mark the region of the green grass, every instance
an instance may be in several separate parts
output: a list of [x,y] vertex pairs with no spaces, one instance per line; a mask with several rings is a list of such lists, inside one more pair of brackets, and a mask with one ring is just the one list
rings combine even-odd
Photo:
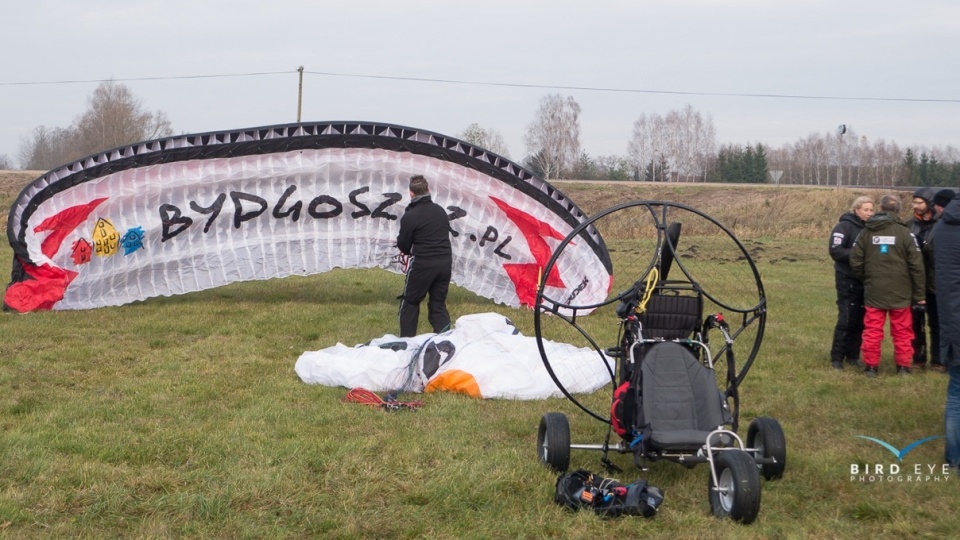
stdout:
[[[414,413],[387,413],[341,402],[346,389],[303,385],[292,369],[300,353],[341,342],[351,346],[396,330],[396,297],[403,278],[380,271],[337,271],[310,277],[237,284],[214,290],[89,311],[1,314],[0,327],[0,536],[15,538],[86,537],[567,538],[644,536],[656,538],[945,537],[960,529],[954,502],[957,478],[939,482],[850,482],[850,464],[896,462],[888,451],[855,435],[878,437],[898,447],[942,431],[946,376],[931,373],[895,378],[890,343],[885,343],[880,377],[872,381],[850,370],[840,373],[829,368],[828,353],[835,313],[832,271],[824,240],[764,237],[744,238],[755,251],[769,301],[768,326],[760,356],[742,387],[742,435],[750,418],[761,415],[778,417],[787,434],[788,462],[784,479],[763,484],[761,514],[754,525],[743,526],[709,515],[706,466],[692,469],[657,461],[646,472],[633,468],[630,456],[613,455],[625,483],[643,477],[666,492],[661,512],[653,519],[603,520],[588,513],[572,513],[552,503],[555,474],[538,464],[534,450],[540,415],[551,410],[568,413],[575,442],[602,443],[606,428],[561,398],[538,401],[475,400],[460,395],[428,394],[425,407]],[[452,316],[495,310],[510,317],[526,335],[533,335],[533,313],[496,305],[456,287],[448,300]],[[904,469],[941,463],[944,445],[939,441],[920,446],[903,459]],[[600,471],[599,453],[574,451],[572,466]],[[0,269],[10,268],[10,250],[0,250]],[[588,323],[598,328],[614,323],[600,320]]]

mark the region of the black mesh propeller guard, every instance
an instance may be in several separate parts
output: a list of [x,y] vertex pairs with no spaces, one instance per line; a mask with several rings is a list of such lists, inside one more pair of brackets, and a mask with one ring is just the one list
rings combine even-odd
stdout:
[[[739,385],[757,357],[764,331],[766,315],[766,301],[761,278],[751,254],[762,252],[762,244],[755,241],[749,250],[727,227],[700,211],[682,204],[664,201],[636,201],[618,205],[600,212],[572,231],[556,248],[542,275],[547,275],[570,244],[577,241],[581,231],[591,227],[602,237],[609,250],[613,267],[613,278],[607,299],[599,304],[578,304],[575,297],[559,297],[543,284],[539,286],[534,312],[536,338],[544,365],[563,394],[585,412],[601,421],[609,423],[610,393],[575,394],[566,389],[578,378],[577,369],[555,370],[542,344],[546,340],[593,348],[597,352],[596,361],[606,363],[611,381],[611,393],[618,384],[619,369],[605,353],[608,348],[616,348],[620,342],[618,306],[622,316],[626,305],[630,310],[638,303],[647,287],[646,279],[652,274],[669,281],[696,285],[703,293],[703,317],[720,313],[729,325],[733,342],[729,346],[718,329],[710,332],[710,349],[714,362],[724,362],[731,347],[735,358],[735,373],[727,382],[728,387]],[[718,379],[727,379],[718,372]]]

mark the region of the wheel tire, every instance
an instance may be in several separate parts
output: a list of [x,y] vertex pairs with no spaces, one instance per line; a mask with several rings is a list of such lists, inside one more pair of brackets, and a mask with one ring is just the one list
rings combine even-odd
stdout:
[[761,490],[759,472],[754,459],[746,452],[738,450],[716,451],[714,459],[714,467],[716,471],[718,486],[714,485],[712,474],[708,478],[709,496],[711,511],[716,517],[723,518],[728,517],[742,524],[751,524],[756,518],[760,510]]
[[570,460],[570,432],[568,420],[564,414],[551,412],[543,415],[539,425],[537,443],[537,449],[540,462],[545,464],[559,472],[564,472],[569,468]]
[[747,434],[747,447],[757,449],[756,456],[774,458],[777,463],[758,464],[761,476],[766,480],[781,479],[786,465],[786,447],[785,436],[781,426],[776,419],[768,417],[757,417],[750,423]]

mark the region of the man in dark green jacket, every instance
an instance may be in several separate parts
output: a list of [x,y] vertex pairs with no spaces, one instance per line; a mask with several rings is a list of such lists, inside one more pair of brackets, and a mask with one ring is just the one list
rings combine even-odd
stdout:
[[877,375],[886,318],[889,314],[897,374],[909,374],[913,357],[913,334],[911,308],[921,309],[925,302],[925,279],[923,262],[920,249],[915,238],[898,216],[901,209],[900,199],[894,195],[884,195],[880,202],[880,212],[868,219],[851,252],[850,265],[855,275],[863,280],[865,311],[863,336],[861,350],[865,373],[869,378]]

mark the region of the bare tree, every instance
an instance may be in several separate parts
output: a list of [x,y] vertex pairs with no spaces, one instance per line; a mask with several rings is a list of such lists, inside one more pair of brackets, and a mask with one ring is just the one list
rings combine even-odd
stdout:
[[805,141],[805,150],[806,158],[809,160],[812,174],[812,183],[819,185],[826,184],[829,180],[829,148],[825,139],[819,134],[815,133],[811,133]]
[[459,134],[457,136],[461,139],[473,145],[490,151],[504,157],[509,158],[510,156],[508,147],[502,135],[498,131],[481,127],[478,123],[472,123]]
[[800,183],[797,178],[795,168],[796,160],[794,159],[792,145],[787,144],[780,148],[770,148],[767,154],[768,168],[770,171],[779,170],[784,172],[778,183]]
[[862,177],[866,185],[879,186],[890,186],[894,185],[902,163],[903,155],[900,149],[894,144],[889,144],[882,138],[871,144],[863,136],[861,155],[858,169],[864,169]]
[[828,133],[824,138],[827,149],[829,162],[827,166],[828,174],[831,169],[835,171],[835,186],[852,185],[853,170],[857,163],[859,148],[859,136],[850,126],[842,125],[834,134]]
[[154,113],[144,110],[140,100],[135,97],[125,85],[110,81],[99,84],[89,100],[89,109],[75,120],[73,128],[74,148],[81,156],[141,141],[171,135],[172,131],[170,123],[165,114],[160,111]]
[[687,105],[685,108],[675,113],[676,122],[679,124],[677,129],[683,141],[683,151],[677,155],[677,172],[689,180],[706,179],[708,158],[716,153],[716,132],[710,115],[704,116],[698,111],[694,110],[691,105]]
[[[837,187],[843,185],[843,167],[847,157],[847,149],[845,145],[844,137],[843,133],[837,133],[835,136],[827,135],[826,140],[829,156],[828,160],[834,163],[836,172],[835,177]],[[846,125],[842,127],[846,130]],[[830,167],[828,163],[828,172]]]
[[867,164],[870,160],[870,141],[868,141],[866,136],[862,136],[856,139],[857,144],[853,151],[853,160],[851,164],[852,169],[848,176],[855,186],[863,185],[867,170]]
[[632,136],[628,143],[627,154],[633,168],[639,178],[649,163],[653,162],[655,153],[653,146],[653,128],[652,121],[645,114],[641,114],[634,122]]
[[38,126],[34,130],[30,139],[22,138],[19,150],[19,163],[24,170],[49,170],[75,159],[73,153],[70,148],[71,134],[68,130],[61,128],[48,128],[44,126]]
[[885,174],[881,177],[882,185],[894,186],[897,183],[903,163],[903,159],[904,153],[896,143],[892,142],[888,144],[881,140],[880,157],[880,162]]
[[100,84],[89,99],[89,108],[74,120],[70,128],[49,128],[42,126],[35,128],[31,137],[21,141],[19,156],[22,168],[41,170],[50,169],[91,154],[141,141],[172,135],[171,124],[164,113],[160,111],[154,113],[146,111],[126,86],[111,81]]
[[13,168],[12,162],[9,157],[5,154],[0,154],[0,170],[9,170]]
[[533,122],[528,126],[525,140],[531,163],[543,174],[545,179],[557,178],[572,166],[580,156],[580,130],[579,119],[581,108],[572,96],[563,97],[559,94],[550,94],[542,98]]
[[669,151],[667,138],[665,134],[667,130],[665,120],[657,115],[648,116],[642,113],[634,123],[632,137],[628,144],[628,157],[639,178],[654,181],[666,181],[665,174],[668,167],[667,157]]
[[867,178],[867,184],[877,186],[882,185],[881,178],[882,165],[880,159],[880,148],[884,141],[880,140],[875,143],[868,146],[864,156],[863,164],[871,172]]
[[680,180],[705,180],[710,162],[716,155],[716,135],[712,119],[709,115],[705,117],[688,104],[684,109],[668,112],[666,116],[652,115],[648,117],[642,114],[634,123],[632,140],[628,143],[628,155],[635,169],[640,170],[651,169],[653,178],[658,178],[657,168],[669,169],[672,176]]

